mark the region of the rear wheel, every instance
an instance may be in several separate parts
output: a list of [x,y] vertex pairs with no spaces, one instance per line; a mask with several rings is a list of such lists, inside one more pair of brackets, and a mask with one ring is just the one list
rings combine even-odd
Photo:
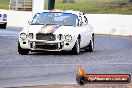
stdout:
[[30,51],[26,49],[22,49],[20,46],[20,43],[18,41],[18,50],[19,54],[23,55],[27,55],[29,52]]
[[72,54],[74,55],[78,55],[80,52],[80,39],[77,39],[75,44],[72,50]]

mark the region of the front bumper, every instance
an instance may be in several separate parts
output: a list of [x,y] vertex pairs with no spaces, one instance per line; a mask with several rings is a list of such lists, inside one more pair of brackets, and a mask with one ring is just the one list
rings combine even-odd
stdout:
[[60,42],[50,41],[40,40],[36,40],[38,41],[29,41],[29,47],[31,51],[42,51],[40,50],[45,51],[62,51],[64,46],[64,42]]
[[0,24],[7,24],[7,21],[1,21],[0,19]]
[[61,41],[57,40],[53,41],[40,40],[32,39],[28,39],[28,38],[24,40],[23,41],[20,37],[19,39],[20,47],[24,49],[27,49],[33,51],[71,51],[75,44],[76,40],[76,39],[71,40],[73,41],[67,42],[65,40]]

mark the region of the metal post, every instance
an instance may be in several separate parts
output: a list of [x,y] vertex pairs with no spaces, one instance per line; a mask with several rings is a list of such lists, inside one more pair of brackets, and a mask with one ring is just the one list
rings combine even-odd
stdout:
[[55,4],[55,0],[48,0],[48,10],[54,9]]
[[48,1],[50,0],[46,0],[46,6],[47,4],[46,9],[47,11],[48,9]]
[[16,0],[16,4],[15,9],[16,11],[18,7],[18,0]]
[[9,6],[9,10],[11,10],[11,4],[12,0],[10,0]]
[[25,5],[26,1],[25,3],[25,0],[22,1],[24,1],[23,4],[24,8],[23,6],[24,10],[26,10]]

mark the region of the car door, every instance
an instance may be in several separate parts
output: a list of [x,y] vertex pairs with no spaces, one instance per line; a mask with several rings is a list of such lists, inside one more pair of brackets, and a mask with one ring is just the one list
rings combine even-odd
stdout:
[[86,47],[89,43],[92,36],[92,32],[91,27],[88,23],[88,22],[87,18],[85,14],[83,14],[83,20],[85,33],[84,36],[85,34],[85,41],[86,45],[85,43]]
[[85,39],[87,36],[86,30],[87,31],[85,27],[85,26],[82,15],[80,15],[79,18],[79,31],[81,35],[80,48],[82,48],[86,46],[87,44],[86,40]]

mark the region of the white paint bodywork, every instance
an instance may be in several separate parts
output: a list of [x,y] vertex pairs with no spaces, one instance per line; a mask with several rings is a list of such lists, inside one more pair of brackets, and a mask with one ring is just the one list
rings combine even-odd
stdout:
[[[20,33],[21,35],[21,33],[25,33],[27,36],[28,37],[24,40],[21,39],[19,35],[19,39],[20,47],[24,49],[28,49],[32,51],[38,50],[51,51],[71,51],[73,48],[76,42],[76,41],[80,35],[81,42],[80,40],[80,48],[85,48],[83,47],[89,46],[87,45],[91,42],[89,41],[92,40],[93,28],[90,24],[84,24],[81,26],[62,26],[57,29],[53,34],[54,34],[56,38],[55,41],[38,40],[36,38],[36,34],[41,30],[44,25],[29,25],[29,26],[24,28]],[[62,48],[60,49],[50,50],[52,49],[36,49],[35,46],[35,42],[40,42],[44,44],[49,44],[49,43],[51,44],[58,43],[58,45],[59,47],[61,43],[62,44]],[[65,40],[65,36],[67,35],[71,35],[72,36],[72,40],[69,42]],[[64,39],[60,40],[56,37],[60,34],[62,34],[64,37]],[[29,33],[33,33],[33,39],[29,39]],[[34,44],[33,45],[33,46],[31,49],[30,43]],[[76,15],[78,15],[77,13]],[[25,41],[25,45],[24,43]],[[75,15],[75,12],[74,13]],[[68,44],[70,45],[67,45]]]
[[7,16],[5,19],[3,16],[4,14],[8,15],[2,11],[0,11],[1,16],[0,19],[0,24],[4,24],[7,23]]

